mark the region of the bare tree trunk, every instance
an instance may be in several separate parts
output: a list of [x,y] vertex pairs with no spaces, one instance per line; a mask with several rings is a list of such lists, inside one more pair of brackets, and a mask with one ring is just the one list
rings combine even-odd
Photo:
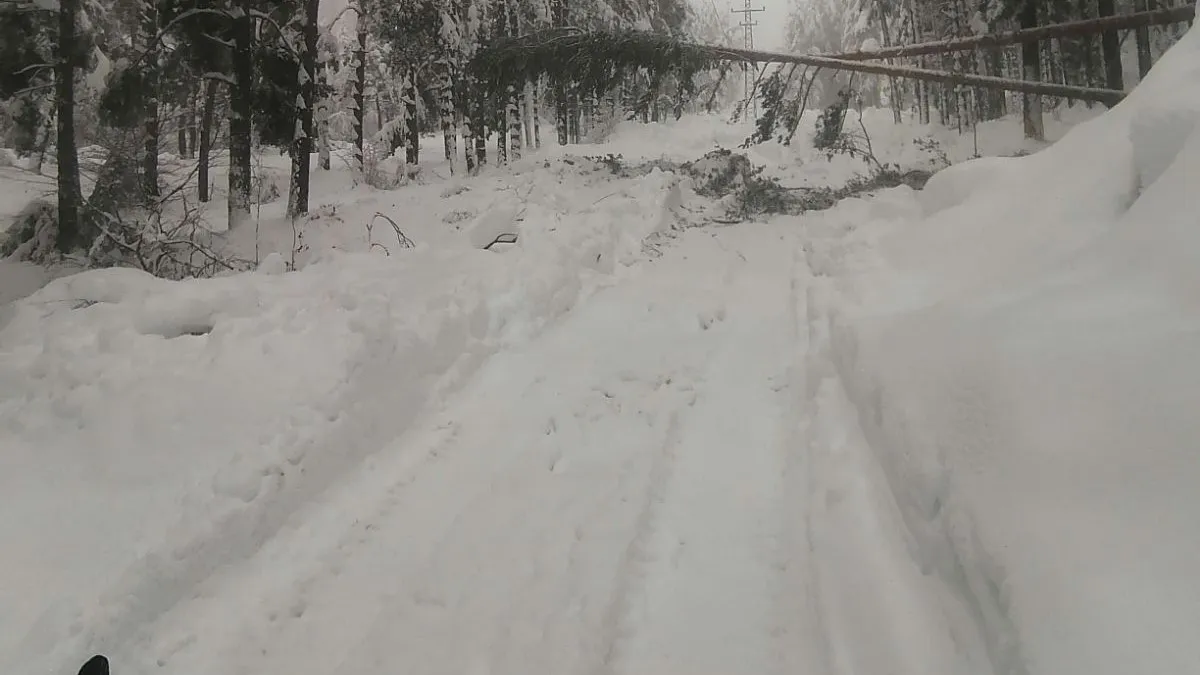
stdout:
[[374,98],[377,121],[377,133],[382,133],[385,123],[382,108],[380,86],[377,84]]
[[141,28],[144,48],[146,52],[143,69],[143,112],[144,136],[142,174],[142,188],[147,201],[159,196],[158,175],[158,159],[160,130],[158,117],[160,76],[157,35],[158,29],[158,15],[156,0],[144,0],[141,4]]
[[502,165],[507,163],[508,159],[508,148],[507,144],[508,140],[507,131],[503,121],[505,115],[500,115],[500,127],[496,130],[497,142],[497,156],[496,161],[497,165]]
[[[1152,57],[1150,39],[1150,31],[1149,26],[1140,26],[1135,31],[1139,73],[1139,78],[1144,80],[1152,66]],[[1148,10],[1148,4],[1147,0],[1135,0],[1135,12],[1141,12]]]
[[210,161],[212,144],[214,113],[218,81],[214,79],[207,79],[205,85],[205,89],[200,128],[198,170],[198,183],[199,201],[204,202],[210,201]]
[[57,159],[58,217],[57,248],[63,252],[68,252],[78,247],[87,245],[82,227],[81,214],[82,201],[74,120],[75,96],[74,77],[75,63],[77,59],[76,16],[80,0],[60,0],[58,15],[58,43],[55,68],[55,81],[57,132],[56,155]]
[[236,229],[251,221],[251,211],[252,105],[253,71],[253,25],[251,0],[239,0],[240,15],[233,20],[234,43],[233,66],[234,80],[230,93],[229,141],[230,147],[228,226],[230,230]]
[[[900,124],[902,120],[902,104],[899,84],[897,78],[893,77],[889,77],[889,96],[893,113],[894,123]],[[880,20],[880,26],[884,48],[891,46],[891,36],[888,21],[888,14],[886,9],[882,3],[878,5]],[[887,62],[890,66],[894,63],[892,59],[888,58]]]
[[453,82],[453,67],[447,54],[441,60],[440,66],[439,103],[441,119],[441,129],[443,134],[445,157],[450,164],[451,175],[456,174],[457,152],[457,137],[455,123],[454,91]]
[[177,116],[177,148],[179,156],[182,158],[188,157],[189,151],[188,143],[189,117],[190,110],[189,102],[193,96],[185,89],[177,98],[179,109]]
[[522,139],[521,120],[519,112],[519,95],[514,85],[510,85],[508,89],[508,95],[506,109],[507,124],[509,137],[509,158],[513,161],[521,160],[522,150]]
[[[1102,32],[1101,41],[1105,64],[1107,88],[1120,91],[1124,90],[1123,77],[1120,49],[1120,39],[1116,29]],[[1101,18],[1116,15],[1115,0],[1097,0],[1098,13]]]
[[[480,168],[476,151],[477,146],[475,137],[481,130],[472,114],[479,112],[478,107],[473,100],[462,102],[463,111],[462,118],[462,130],[464,153],[465,169],[468,175],[477,175]],[[469,81],[466,90],[474,91],[474,83]]]
[[355,54],[355,71],[353,96],[355,143],[355,169],[361,176],[365,170],[365,97],[366,61],[367,36],[366,17],[362,10],[362,5],[360,1],[356,6],[359,10],[356,23],[357,42]]
[[318,165],[323,170],[331,170],[331,142],[329,130],[330,104],[329,100],[323,100],[317,103],[317,109],[315,113],[315,121],[318,139]]
[[401,80],[399,99],[397,106],[398,121],[393,122],[392,143],[392,151],[394,155],[400,148],[405,150],[400,155],[401,161],[406,165],[408,161],[409,154],[407,149],[408,141],[407,129],[409,110],[409,96],[410,88],[409,73],[405,72]]
[[539,81],[535,79],[532,85],[531,111],[532,119],[534,148],[541,149],[540,122],[540,109],[539,102],[542,89],[539,85]]
[[420,135],[419,121],[417,114],[417,101],[420,94],[417,88],[415,73],[411,72],[407,75],[408,93],[405,104],[407,109],[406,118],[406,132],[407,136],[406,151],[407,163],[411,165],[419,165]]
[[298,111],[298,118],[295,123],[295,136],[292,146],[292,171],[287,214],[290,219],[309,212],[310,188],[310,170],[314,124],[316,57],[318,30],[319,0],[305,0],[304,7],[303,42],[301,47],[299,81],[302,106]]
[[[1044,140],[1044,128],[1041,97],[1036,94],[1026,93],[1023,97],[1023,118],[1025,137],[1037,140]],[[1041,63],[1040,46],[1037,42],[1022,43],[1022,54],[1023,80],[1037,82],[1041,80]],[[1032,0],[1026,0],[1019,14],[1020,27],[1024,29],[1037,27],[1037,4]]]
[[[331,170],[331,141],[329,131],[329,119],[332,112],[332,102],[329,96],[323,94],[314,104],[314,125],[316,130],[318,155],[318,166],[323,170]],[[327,55],[318,48],[315,55],[317,76],[320,87],[320,91],[324,92],[329,84],[329,74],[330,66]]]
[[522,92],[522,114],[524,130],[524,147],[530,148],[534,148],[533,131],[533,82],[530,80],[526,82]]
[[[554,101],[556,120],[556,129],[559,145],[566,145],[571,142],[570,123],[571,114],[568,90],[565,85],[560,84],[555,86]],[[566,0],[550,0],[551,23],[553,27],[559,28],[568,26],[569,12]]]

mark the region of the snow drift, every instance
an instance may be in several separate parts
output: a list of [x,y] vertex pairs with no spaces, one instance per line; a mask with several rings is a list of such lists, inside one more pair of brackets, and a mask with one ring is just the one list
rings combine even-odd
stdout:
[[[980,672],[1068,675],[1200,672],[1195,636],[1200,630],[1200,492],[1200,416],[1200,200],[1197,196],[1200,152],[1200,31],[1192,30],[1120,106],[1074,130],[1052,147],[1029,157],[971,162],[936,175],[914,208],[900,189],[875,204],[852,201],[824,215],[808,257],[816,275],[809,306],[814,342],[813,367],[839,379],[906,531],[912,567],[939,581],[946,614],[971,618],[988,658]],[[862,217],[891,203],[894,218]]]
[[[94,270],[57,280],[5,310],[0,340],[0,511],[21,516],[0,519],[4,575],[0,600],[0,671],[58,673],[85,651],[102,651],[134,639],[138,626],[186,598],[213,570],[251,555],[302,505],[405,430],[422,410],[460,385],[491,352],[531,338],[590,289],[641,256],[642,238],[673,228],[682,186],[676,176],[658,172],[626,184],[609,199],[590,205],[531,202],[520,208],[519,242],[504,254],[463,247],[399,249],[393,255],[332,253],[297,272],[285,274],[278,255],[266,260],[258,272],[200,281],[169,282],[127,269]],[[511,197],[499,194],[491,208],[516,214]]]

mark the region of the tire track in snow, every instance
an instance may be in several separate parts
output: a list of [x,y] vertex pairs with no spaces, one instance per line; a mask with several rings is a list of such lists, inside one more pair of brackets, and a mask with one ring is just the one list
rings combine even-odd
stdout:
[[695,406],[683,413],[672,479],[654,513],[654,526],[646,529],[644,572],[635,575],[637,585],[627,600],[611,661],[601,673],[648,675],[743,672],[783,674],[799,662],[811,667],[810,623],[780,609],[778,598],[788,586],[783,538],[787,518],[783,469],[793,434],[789,402],[797,375],[797,287],[794,277],[797,261],[790,232],[778,227],[756,225],[723,232],[733,251],[714,238],[715,245],[741,260],[727,286],[726,320],[709,333],[716,346]]
[[798,243],[795,247],[789,302],[789,321],[793,331],[794,354],[789,368],[787,404],[791,419],[781,448],[783,492],[781,504],[784,514],[779,564],[784,576],[784,587],[776,599],[777,625],[788,627],[778,641],[780,665],[785,673],[832,673],[829,632],[820,606],[811,534],[812,527],[811,496],[814,487],[812,458],[808,441],[814,413],[808,393],[809,381],[812,376],[807,367],[811,348],[808,315],[808,293],[813,278],[806,261],[801,259],[806,252]]
[[[356,673],[401,665],[408,673],[593,673],[617,640],[624,590],[637,576],[637,543],[653,528],[653,504],[669,479],[679,410],[692,396],[689,390],[711,357],[712,288],[697,288],[696,279],[711,270],[711,261],[702,259],[654,272],[599,293],[527,348],[494,358],[474,384],[444,410],[455,424],[398,443],[334,498],[305,514],[287,536],[272,542],[252,564],[229,572],[206,590],[213,597],[188,603],[159,624],[140,661],[164,660],[176,675],[217,671],[234,675],[285,670]],[[242,605],[237,617],[230,621],[230,608]],[[171,654],[153,654],[164,643]]]
[[[633,538],[629,541],[616,574],[617,582],[600,627],[602,649],[591,675],[608,675],[612,673],[624,627],[624,618],[630,609],[630,594],[635,582],[641,575],[646,562],[646,545],[654,533],[658,508],[665,496],[673,463],[678,450],[679,436],[679,412],[673,412],[670,418],[667,436],[661,451],[657,455],[649,476],[648,485],[635,527]],[[688,405],[695,404],[693,399]]]
[[814,602],[828,646],[828,671],[832,675],[885,672],[897,675],[953,675],[991,672],[970,616],[964,613],[939,581],[927,575],[914,558],[918,548],[898,506],[893,488],[863,433],[862,412],[848,396],[835,356],[838,348],[830,307],[840,298],[828,277],[814,277],[808,293],[807,310],[810,344],[806,367],[806,407],[812,412],[808,431],[809,493],[807,539],[812,558]]

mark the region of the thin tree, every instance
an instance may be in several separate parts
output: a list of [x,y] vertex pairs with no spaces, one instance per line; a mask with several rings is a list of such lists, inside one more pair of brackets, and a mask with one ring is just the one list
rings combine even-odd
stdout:
[[297,112],[292,150],[292,172],[289,191],[288,218],[294,218],[309,211],[310,169],[314,129],[316,58],[318,27],[319,0],[304,0],[304,12],[302,22],[302,38],[299,58]]
[[160,131],[159,118],[159,94],[161,75],[161,69],[159,61],[159,15],[157,0],[143,0],[140,4],[139,30],[143,49],[142,74],[141,80],[143,109],[142,190],[146,199],[151,200],[159,196],[158,175],[158,156]]
[[211,200],[210,187],[210,173],[215,111],[219,81],[214,78],[206,78],[204,86],[204,95],[202,105],[198,147],[198,186],[199,200],[204,203]]
[[228,214],[228,226],[231,231],[250,221],[251,215],[252,110],[254,69],[253,62],[253,45],[254,31],[251,0],[237,0],[231,12],[234,48],[233,55],[233,82],[230,87],[229,122],[230,165],[228,177],[229,191]]
[[58,165],[57,177],[58,199],[58,231],[57,244],[60,251],[67,252],[84,243],[81,215],[82,198],[75,133],[75,98],[74,71],[78,60],[78,43],[76,33],[76,15],[79,10],[79,0],[60,0],[58,14],[58,36],[55,57],[55,81],[57,132],[56,152]]
[[[1105,79],[1107,88],[1115,90],[1124,90],[1121,56],[1120,38],[1116,30],[1109,30],[1102,33],[1101,38],[1101,44],[1105,67]],[[1116,15],[1115,0],[1097,0],[1097,15],[1102,18]]]
[[353,84],[353,98],[352,103],[354,116],[355,148],[355,168],[361,174],[365,172],[365,103],[367,36],[367,19],[360,0],[356,6],[356,47],[354,55],[355,61],[355,72]]

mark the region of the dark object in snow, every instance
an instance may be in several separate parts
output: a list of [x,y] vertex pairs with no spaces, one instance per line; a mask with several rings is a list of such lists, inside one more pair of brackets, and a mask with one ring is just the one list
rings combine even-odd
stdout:
[[105,656],[97,654],[89,659],[80,669],[79,675],[109,675],[109,661]]
[[492,242],[483,247],[483,250],[490,250],[497,244],[516,244],[519,235],[512,233],[502,233],[495,238]]

